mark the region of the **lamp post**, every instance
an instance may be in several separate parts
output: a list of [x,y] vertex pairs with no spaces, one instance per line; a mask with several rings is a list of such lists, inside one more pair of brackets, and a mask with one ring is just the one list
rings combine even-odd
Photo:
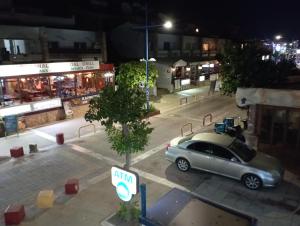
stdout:
[[173,26],[171,21],[166,21],[164,24],[160,25],[149,25],[148,22],[148,3],[146,0],[145,11],[145,26],[143,27],[145,30],[145,55],[146,73],[146,108],[148,112],[150,108],[150,106],[149,102],[150,102],[149,83],[149,61],[154,61],[156,60],[151,60],[152,58],[149,60],[149,29],[154,28],[165,27],[163,28],[169,29]]

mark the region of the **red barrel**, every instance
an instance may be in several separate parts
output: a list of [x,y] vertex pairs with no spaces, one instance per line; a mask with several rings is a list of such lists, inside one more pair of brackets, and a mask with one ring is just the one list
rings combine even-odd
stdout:
[[61,145],[64,144],[64,134],[63,133],[60,133],[56,134],[56,140],[57,144]]

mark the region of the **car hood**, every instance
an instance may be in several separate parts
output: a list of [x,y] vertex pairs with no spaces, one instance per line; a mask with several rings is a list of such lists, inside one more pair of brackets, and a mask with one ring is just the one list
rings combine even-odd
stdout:
[[274,170],[281,171],[282,167],[280,161],[275,158],[271,156],[259,152],[258,151],[256,155],[249,163],[248,161],[248,165],[249,165],[256,168],[261,170],[268,171]]

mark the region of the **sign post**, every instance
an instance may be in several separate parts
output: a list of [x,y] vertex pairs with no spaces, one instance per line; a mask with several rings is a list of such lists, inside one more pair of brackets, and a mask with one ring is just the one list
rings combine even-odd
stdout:
[[144,218],[146,218],[146,186],[145,184],[141,184],[140,186],[141,198],[141,216]]
[[139,178],[137,173],[136,173],[116,166],[112,167],[111,172],[112,183],[116,188],[116,192],[119,198],[124,201],[127,202],[131,200],[133,196],[134,195],[138,193]]

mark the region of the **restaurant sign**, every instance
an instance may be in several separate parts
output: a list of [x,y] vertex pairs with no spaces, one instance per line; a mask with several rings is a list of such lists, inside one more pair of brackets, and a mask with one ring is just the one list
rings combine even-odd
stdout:
[[7,77],[18,76],[29,75],[40,74],[51,73],[72,72],[86,71],[93,70],[97,70],[100,68],[99,65],[99,61],[82,61],[78,62],[64,62],[50,63],[28,64],[24,64],[4,65],[0,65],[0,77]]

